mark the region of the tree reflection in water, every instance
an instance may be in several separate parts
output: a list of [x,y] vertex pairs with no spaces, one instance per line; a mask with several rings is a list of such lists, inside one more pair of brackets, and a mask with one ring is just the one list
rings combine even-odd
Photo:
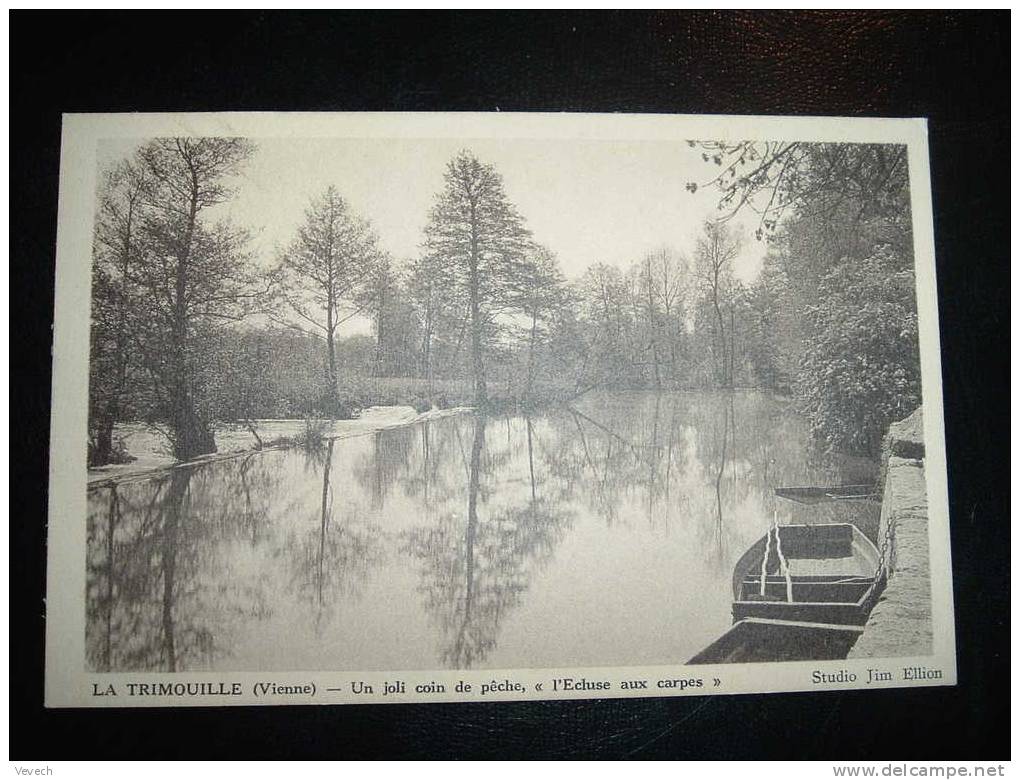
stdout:
[[[306,473],[316,474],[320,488],[313,512],[313,522],[302,525],[304,532],[292,530],[284,537],[281,553],[288,559],[291,585],[299,600],[311,607],[315,636],[320,635],[332,617],[332,609],[339,602],[349,598],[357,598],[373,570],[385,561],[383,530],[367,520],[366,513],[355,497],[344,495],[344,482],[333,478],[336,441],[330,440],[320,447],[304,452]],[[378,485],[373,470],[368,470],[369,478],[372,482],[371,495],[377,495]]]
[[616,522],[632,523],[635,518],[632,508],[640,505],[646,524],[652,528],[667,519],[671,512],[686,505],[688,500],[680,479],[686,468],[687,437],[683,425],[682,407],[676,395],[625,394],[622,400],[613,395],[607,399],[569,408],[558,424],[559,441],[556,452],[549,455],[549,468],[551,473],[573,485],[588,504],[589,509],[611,526]]
[[[515,441],[510,420],[505,421],[508,436],[502,450],[496,441],[487,448],[485,416],[476,415],[471,418],[471,440],[469,454],[464,453],[467,476],[466,508],[448,508],[463,496],[456,493],[435,496],[442,509],[436,513],[435,521],[405,533],[403,549],[418,562],[424,606],[441,631],[441,663],[450,668],[470,668],[482,662],[496,644],[502,620],[518,605],[534,574],[547,563],[569,526],[571,515],[565,508],[542,495],[534,467],[534,431],[530,419],[525,421],[528,467],[527,489],[524,494],[506,478],[499,482],[497,496],[494,476],[509,462]],[[455,430],[460,441],[459,425]]]
[[765,532],[775,510],[781,522],[859,521],[878,507],[843,503],[805,507],[774,498],[775,486],[868,481],[862,465],[811,451],[804,425],[782,399],[741,391],[716,394],[590,393],[570,406],[517,416],[459,415],[326,444],[315,450],[267,451],[91,489],[88,496],[86,664],[95,671],[293,668],[299,656],[304,668],[367,669],[383,651],[389,668],[476,668],[489,663],[526,663],[539,650],[552,663],[618,663],[644,624],[619,625],[651,604],[675,604],[641,641],[649,663],[669,662],[680,643],[709,641],[728,621],[728,582],[736,558]]
[[87,537],[86,652],[88,667],[96,671],[165,670],[209,668],[216,657],[229,652],[230,642],[223,634],[236,617],[260,616],[266,609],[267,599],[258,578],[233,578],[216,555],[215,545],[225,540],[256,540],[267,519],[268,497],[279,479],[259,460],[241,459],[215,464],[217,468],[178,468],[159,478],[111,486],[91,492]]
[[[711,395],[677,393],[592,395],[554,420],[559,442],[549,461],[549,473],[570,484],[592,512],[608,524],[633,522],[642,516],[649,525],[694,530],[697,543],[715,567],[724,570],[754,537],[749,531],[748,518],[761,515],[753,533],[763,534],[774,509],[784,522],[803,521],[803,511],[787,502],[776,502],[774,487],[782,485],[841,483],[861,472],[860,482],[868,481],[871,464],[854,464],[844,457],[825,457],[809,446],[806,428],[784,400],[756,392],[733,391]],[[867,509],[829,506],[818,510],[818,519],[850,512],[858,515]]]

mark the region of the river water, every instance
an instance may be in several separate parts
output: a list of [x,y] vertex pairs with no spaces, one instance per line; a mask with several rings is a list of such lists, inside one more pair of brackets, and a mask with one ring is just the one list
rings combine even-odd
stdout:
[[310,453],[299,449],[258,453],[89,490],[86,661],[93,671],[496,669],[678,664],[686,661],[730,626],[730,581],[735,560],[767,530],[775,512],[780,522],[874,521],[878,508],[857,502],[806,507],[773,497],[774,486],[855,483],[875,478],[871,463],[813,456],[805,425],[785,401],[765,394],[590,394],[575,404],[529,415],[478,416],[466,414],[331,442]]

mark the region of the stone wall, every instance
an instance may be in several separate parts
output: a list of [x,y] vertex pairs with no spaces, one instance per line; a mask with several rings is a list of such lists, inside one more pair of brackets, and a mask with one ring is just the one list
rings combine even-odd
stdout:
[[849,658],[876,658],[926,655],[932,652],[932,634],[927,497],[924,469],[923,419],[919,408],[908,418],[891,426],[883,444],[882,474],[883,498],[877,545],[881,546],[888,532],[890,536],[890,573],[885,590],[871,614],[861,637],[849,653]]

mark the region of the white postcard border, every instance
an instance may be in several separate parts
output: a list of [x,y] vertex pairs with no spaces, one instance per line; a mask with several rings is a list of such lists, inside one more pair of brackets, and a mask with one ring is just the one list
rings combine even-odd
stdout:
[[[947,484],[931,195],[926,123],[921,119],[877,119],[637,115],[428,113],[402,114],[225,113],[221,114],[65,114],[62,139],[56,268],[48,540],[45,703],[47,707],[219,705],[226,704],[471,701],[721,694],[956,684],[956,671]],[[363,138],[507,138],[652,141],[775,139],[828,142],[899,143],[908,145],[921,357],[932,585],[933,655],[918,658],[850,659],[844,661],[688,666],[680,659],[676,666],[543,670],[340,672],[133,673],[99,674],[85,671],[86,434],[91,244],[96,184],[96,151],[99,140],[160,135]],[[220,685],[220,693],[127,696],[128,685],[162,682]],[[549,690],[552,679],[610,681],[610,689]],[[258,695],[257,684],[315,687],[315,694]],[[940,670],[939,678],[903,682],[898,670],[913,667]],[[482,696],[480,686],[505,680],[526,686],[523,692],[493,690]],[[869,667],[897,672],[894,682],[865,683]],[[444,694],[414,693],[412,685],[434,681],[448,686]],[[410,685],[406,694],[380,695],[381,684],[401,680]],[[854,682],[815,682],[812,673],[857,675]],[[701,678],[702,686],[661,688],[656,681]],[[648,680],[649,689],[621,689],[624,680]],[[355,680],[373,685],[375,694],[353,694]],[[241,695],[221,693],[225,683],[241,685]],[[459,681],[472,683],[473,693],[455,691]],[[98,695],[112,688],[118,695]]]

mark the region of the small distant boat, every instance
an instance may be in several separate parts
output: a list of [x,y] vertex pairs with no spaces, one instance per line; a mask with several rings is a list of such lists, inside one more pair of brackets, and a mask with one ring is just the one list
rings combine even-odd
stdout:
[[761,618],[746,618],[735,623],[725,634],[689,660],[688,664],[710,664],[818,660],[836,660],[844,658],[864,630],[859,626],[832,625],[798,621],[773,620]]
[[831,524],[775,526],[740,558],[734,569],[732,614],[734,622],[754,618],[859,627],[864,624],[884,583],[884,571],[879,568],[880,555],[874,544],[850,523]]
[[877,488],[875,484],[863,484],[861,485],[822,486],[780,487],[773,489],[776,496],[804,504],[815,504],[833,501],[864,500],[877,500]]

